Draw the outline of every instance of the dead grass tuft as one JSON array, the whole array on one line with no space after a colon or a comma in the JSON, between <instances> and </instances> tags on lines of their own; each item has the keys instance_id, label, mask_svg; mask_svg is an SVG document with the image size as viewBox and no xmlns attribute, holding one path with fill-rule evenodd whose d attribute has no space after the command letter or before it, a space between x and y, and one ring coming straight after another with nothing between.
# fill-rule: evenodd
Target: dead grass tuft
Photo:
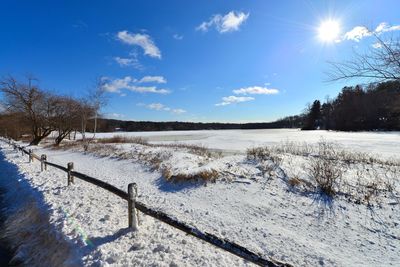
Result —
<instances>
[{"instance_id":1,"label":"dead grass tuft","mask_svg":"<svg viewBox=\"0 0 400 267\"><path fill-rule=\"evenodd\" d=\"M213 169L207 170L203 170L196 173L186 174L182 173L176 174L174 176L169 168L165 168L161 171L163 176L166 181L175 183L182 182L194 181L194 182L198 181L203 182L216 182L217 179L219 175L218 171L217 171Z\"/></svg>"}]
</instances>

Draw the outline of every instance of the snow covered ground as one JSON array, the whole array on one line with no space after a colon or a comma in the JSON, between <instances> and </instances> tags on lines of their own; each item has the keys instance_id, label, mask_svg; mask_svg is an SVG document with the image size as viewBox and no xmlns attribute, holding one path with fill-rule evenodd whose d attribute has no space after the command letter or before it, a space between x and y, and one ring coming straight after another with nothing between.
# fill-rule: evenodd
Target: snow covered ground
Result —
<instances>
[{"instance_id":1,"label":"snow covered ground","mask_svg":"<svg viewBox=\"0 0 400 267\"><path fill-rule=\"evenodd\" d=\"M79 145L68 150L56 150L40 147L34 147L35 154L47 154L49 161L63 165L69 162L74 162L76 170L100 179L125 190L128 183L137 182L139 190L139 200L148 206L165 212L204 231L232 240L258 253L291 263L296 266L396 266L400 261L400 183L398 166L387 166L377 163L341 163L345 193L331 199L317 192L305 191L290 185L289 178L297 178L310 182L309 168L310 156L281 153L277 164L270 160L261 161L248 159L244 153L247 148L290 141L317 143L322 136L327 140L333 140L354 151L377 152L388 157L394 156L400 146L399 133L368 133L300 132L296 130L252 130L248 131L218 131L143 133L122 133L133 136L144 136L153 144L176 143L192 143L235 152L224 156L201 154L182 147L151 146L140 144L94 144L86 154ZM126 203L106 192L79 180L71 187L66 187L66 174L53 169L41 174L39 163L28 164L24 158L2 145L7 160L17 164L30 184L42 193L46 202L50 205L51 220L74 245L81 256L84 265L205 266L240 266L249 264L238 258L188 236L162 223L141 215L142 224L138 233L122 231L127 225ZM166 167L174 174L190 174L205 170L216 170L219 176L215 183L184 182L176 183L167 182L162 172ZM367 186L377 184L379 193L371 199L358 201L349 196L360 183ZM390 182L393 192L387 192L380 186ZM97 137L108 137L116 134L98 134ZM159 168L154 168L154 159L158 160Z\"/></svg>"},{"instance_id":2,"label":"snow covered ground","mask_svg":"<svg viewBox=\"0 0 400 267\"><path fill-rule=\"evenodd\" d=\"M322 138L331 142L336 142L349 149L354 149L359 151L368 152L385 156L396 156L399 154L400 142L400 132L348 132L322 131L301 131L298 129L268 129L266 130L213 130L191 131L175 131L153 132L130 132L100 133L95 136L98 138L108 138L116 135L123 136L139 136L144 138L153 143L170 143L175 142L202 145L211 148L235 152L242 152L251 147L266 145L274 145L285 141L315 143L319 142Z\"/></svg>"},{"instance_id":3,"label":"snow covered ground","mask_svg":"<svg viewBox=\"0 0 400 267\"><path fill-rule=\"evenodd\" d=\"M28 182L31 186L32 192L39 192L33 194L46 205L40 205L48 214L51 226L64 235L69 244L64 246L72 245L75 251L67 251L75 256L75 261L71 261L69 255L63 255L65 262L57 262L46 266L148 266L244 266L249 265L241 259L230 254L189 236L178 230L144 215L140 216L140 231L135 233L127 230L127 203L111 194L90 184L77 180L74 186L66 187L66 174L58 170L49 168L47 172L40 172L40 162L28 164L27 157L15 152L3 143L0 148L8 161L18 166L19 171L12 175L16 182L11 185ZM32 225L38 229L19 229L19 223L11 226L24 233L40 235L45 228L43 225ZM46 254L46 250L42 250L40 254L29 255L35 258L31 259L28 266L43 266L43 254ZM92 174L99 173L106 170L109 165L96 169L102 162L93 165ZM144 171L142 167L133 165L134 169L139 175ZM81 155L83 159L91 161L97 159ZM79 167L85 165L77 158L73 158L76 163L80 162ZM61 158L52 155L52 160ZM51 246L47 251L51 254ZM155 176L147 173L148 177ZM74 157L74 153L68 155ZM53 255L47 255L50 259Z\"/></svg>"}]
</instances>

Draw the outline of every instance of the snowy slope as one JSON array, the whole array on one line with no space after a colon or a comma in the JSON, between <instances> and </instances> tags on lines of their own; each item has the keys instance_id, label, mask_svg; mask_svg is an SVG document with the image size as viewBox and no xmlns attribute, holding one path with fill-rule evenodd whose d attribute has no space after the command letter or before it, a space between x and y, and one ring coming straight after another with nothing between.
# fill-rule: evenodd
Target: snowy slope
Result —
<instances>
[{"instance_id":1,"label":"snowy slope","mask_svg":"<svg viewBox=\"0 0 400 267\"><path fill-rule=\"evenodd\" d=\"M26 156L22 157L3 144L1 144L2 151L10 162L18 165L19 169L23 174L19 179L24 179L32 186L33 190L38 190L44 201L49 206L48 210L51 224L62 232L75 248L75 252L81 257L85 266L216 266L231 266L248 265L243 260L230 254L184 234L180 231L146 216L140 216L140 231L136 233L131 232L127 230L127 203L113 195L84 182L77 180L75 186L66 187L66 174L54 169L50 169L44 173L40 173L40 163L28 164ZM37 266L41 266L40 262L34 262ZM140 172L140 166L136 170Z\"/></svg>"}]
</instances>

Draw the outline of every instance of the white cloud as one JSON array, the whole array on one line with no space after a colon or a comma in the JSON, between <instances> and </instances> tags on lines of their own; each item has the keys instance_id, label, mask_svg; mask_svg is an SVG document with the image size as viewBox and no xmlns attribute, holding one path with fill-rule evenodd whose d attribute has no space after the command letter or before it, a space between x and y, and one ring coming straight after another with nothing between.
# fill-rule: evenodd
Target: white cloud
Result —
<instances>
[{"instance_id":1,"label":"white cloud","mask_svg":"<svg viewBox=\"0 0 400 267\"><path fill-rule=\"evenodd\" d=\"M125 116L124 114L114 113L108 113L103 115L105 115L105 117L110 118L120 119L125 117Z\"/></svg>"},{"instance_id":2,"label":"white cloud","mask_svg":"<svg viewBox=\"0 0 400 267\"><path fill-rule=\"evenodd\" d=\"M125 30L126 31L121 31L117 33L117 38L124 43L131 45L135 45L139 46L144 50L144 54L155 58L161 59L161 52L157 46L155 44L149 35L140 33L129 33L129 32Z\"/></svg>"},{"instance_id":3,"label":"white cloud","mask_svg":"<svg viewBox=\"0 0 400 267\"><path fill-rule=\"evenodd\" d=\"M205 22L202 22L198 27L197 25L196 30L207 32L210 27L215 26L216 30L220 33L223 33L235 31L239 30L239 28L247 19L249 17L249 13L230 11L230 12L224 15L219 14L212 16L210 20Z\"/></svg>"},{"instance_id":4,"label":"white cloud","mask_svg":"<svg viewBox=\"0 0 400 267\"><path fill-rule=\"evenodd\" d=\"M159 103L154 103L150 104L146 106L148 109L157 110L159 111L164 109L166 107L163 104Z\"/></svg>"},{"instance_id":5,"label":"white cloud","mask_svg":"<svg viewBox=\"0 0 400 267\"><path fill-rule=\"evenodd\" d=\"M175 34L174 33L173 38L177 40L182 40L183 39L183 35Z\"/></svg>"},{"instance_id":6,"label":"white cloud","mask_svg":"<svg viewBox=\"0 0 400 267\"><path fill-rule=\"evenodd\" d=\"M235 103L245 102L254 100L256 98L250 97L242 97L232 96L222 97L222 102L220 103L214 104L217 106L224 106L229 105Z\"/></svg>"},{"instance_id":7,"label":"white cloud","mask_svg":"<svg viewBox=\"0 0 400 267\"><path fill-rule=\"evenodd\" d=\"M400 25L396 25L392 26L385 22L383 22L378 25L374 31L369 30L367 27L363 26L357 26L355 27L351 30L345 33L343 37L344 40L352 40L358 42L362 39L366 37L373 36L371 35L375 34L379 35L386 32L396 31L400 31Z\"/></svg>"},{"instance_id":8,"label":"white cloud","mask_svg":"<svg viewBox=\"0 0 400 267\"><path fill-rule=\"evenodd\" d=\"M382 33L387 32L400 30L400 25L397 25L391 26L387 23L385 22L383 22L379 24L375 30L375 32L379 34L380 33Z\"/></svg>"},{"instance_id":9,"label":"white cloud","mask_svg":"<svg viewBox=\"0 0 400 267\"><path fill-rule=\"evenodd\" d=\"M136 58L130 58L114 57L114 61L120 65L122 67L127 67L131 66L138 69L142 69L143 67Z\"/></svg>"},{"instance_id":10,"label":"white cloud","mask_svg":"<svg viewBox=\"0 0 400 267\"><path fill-rule=\"evenodd\" d=\"M166 89L159 89L155 86L131 86L131 88L127 88L130 90L135 92L144 93L151 93L166 94L170 93L170 91Z\"/></svg>"},{"instance_id":11,"label":"white cloud","mask_svg":"<svg viewBox=\"0 0 400 267\"><path fill-rule=\"evenodd\" d=\"M187 112L186 110L178 108L179 109L174 109L164 105L165 104L157 103L152 103L147 105L142 103L139 103L138 106L143 106L147 108L148 109L159 111L162 111L169 112L176 115L180 115Z\"/></svg>"},{"instance_id":12,"label":"white cloud","mask_svg":"<svg viewBox=\"0 0 400 267\"><path fill-rule=\"evenodd\" d=\"M168 82L166 80L163 76L146 76L139 80L139 83L150 83L154 82L155 83L164 83Z\"/></svg>"},{"instance_id":13,"label":"white cloud","mask_svg":"<svg viewBox=\"0 0 400 267\"><path fill-rule=\"evenodd\" d=\"M377 43L372 44L372 47L376 49L382 48L383 45L381 43L377 42Z\"/></svg>"},{"instance_id":14,"label":"white cloud","mask_svg":"<svg viewBox=\"0 0 400 267\"><path fill-rule=\"evenodd\" d=\"M250 94L263 94L267 95L274 94L278 94L280 90L276 89L271 89L264 87L257 86L253 86L251 87L242 88L238 89L232 91L236 94L241 94L245 95Z\"/></svg>"},{"instance_id":15,"label":"white cloud","mask_svg":"<svg viewBox=\"0 0 400 267\"><path fill-rule=\"evenodd\" d=\"M166 89L160 89L155 86L138 86L136 83L141 82L136 79L129 76L127 76L121 79L112 79L104 77L103 79L105 82L103 86L104 90L108 92L115 93L121 93L121 90L125 89L128 90L135 92L144 93L149 93L166 94L170 93L170 91Z\"/></svg>"},{"instance_id":16,"label":"white cloud","mask_svg":"<svg viewBox=\"0 0 400 267\"><path fill-rule=\"evenodd\" d=\"M174 114L175 114L179 115L188 112L186 110L182 109L173 109L170 111Z\"/></svg>"},{"instance_id":17,"label":"white cloud","mask_svg":"<svg viewBox=\"0 0 400 267\"><path fill-rule=\"evenodd\" d=\"M363 26L356 26L350 31L345 33L344 38L344 39L348 40L352 40L358 42L365 37L370 36L373 34L372 32L368 30L369 29Z\"/></svg>"}]
</instances>

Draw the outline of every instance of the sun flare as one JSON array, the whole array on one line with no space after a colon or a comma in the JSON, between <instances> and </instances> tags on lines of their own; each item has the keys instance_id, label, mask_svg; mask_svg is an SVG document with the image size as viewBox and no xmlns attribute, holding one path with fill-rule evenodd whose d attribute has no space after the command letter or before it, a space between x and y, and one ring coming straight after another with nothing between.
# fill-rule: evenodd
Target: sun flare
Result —
<instances>
[{"instance_id":1,"label":"sun flare","mask_svg":"<svg viewBox=\"0 0 400 267\"><path fill-rule=\"evenodd\" d=\"M340 31L340 25L338 21L330 19L322 22L318 29L318 36L321 41L326 42L333 42L339 39Z\"/></svg>"}]
</instances>

